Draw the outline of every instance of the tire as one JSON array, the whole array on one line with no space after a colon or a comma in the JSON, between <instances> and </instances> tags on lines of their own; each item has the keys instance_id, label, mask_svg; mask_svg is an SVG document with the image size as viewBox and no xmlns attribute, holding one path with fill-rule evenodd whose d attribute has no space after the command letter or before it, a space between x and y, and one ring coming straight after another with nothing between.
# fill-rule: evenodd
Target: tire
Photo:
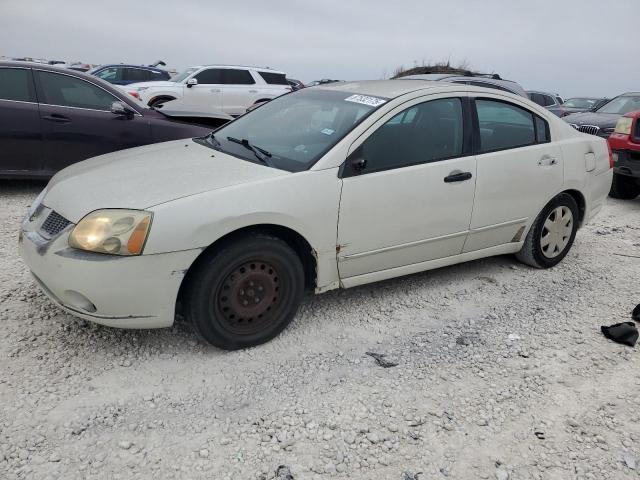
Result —
<instances>
[{"instance_id":1,"label":"tire","mask_svg":"<svg viewBox=\"0 0 640 480\"><path fill-rule=\"evenodd\" d=\"M305 277L302 262L294 250L285 242L279 238L264 233L254 233L227 243L198 261L190 275L185 295L185 316L199 336L207 342L221 349L233 350L255 346L266 342L277 336L294 318L303 296L305 285Z\"/></svg>"},{"instance_id":2,"label":"tire","mask_svg":"<svg viewBox=\"0 0 640 480\"><path fill-rule=\"evenodd\" d=\"M543 209L533 223L528 233L522 248L515 256L519 261L536 268L549 268L555 266L566 256L574 241L578 226L579 214L577 203L571 195L562 193L552 199Z\"/></svg>"},{"instance_id":3,"label":"tire","mask_svg":"<svg viewBox=\"0 0 640 480\"><path fill-rule=\"evenodd\" d=\"M635 199L640 193L640 185L637 178L616 174L614 172L612 184L609 194L612 198L627 200Z\"/></svg>"},{"instance_id":4,"label":"tire","mask_svg":"<svg viewBox=\"0 0 640 480\"><path fill-rule=\"evenodd\" d=\"M169 101L175 100L175 98L166 96L160 96L162 97L157 97L152 99L148 102L148 106L151 107L156 107L160 105Z\"/></svg>"}]
</instances>

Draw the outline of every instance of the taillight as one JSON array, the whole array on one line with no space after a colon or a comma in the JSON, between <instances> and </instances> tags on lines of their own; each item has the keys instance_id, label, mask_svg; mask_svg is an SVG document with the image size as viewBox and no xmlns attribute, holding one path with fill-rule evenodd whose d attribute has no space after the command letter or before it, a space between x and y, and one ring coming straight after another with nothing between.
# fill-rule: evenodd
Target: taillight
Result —
<instances>
[{"instance_id":1,"label":"taillight","mask_svg":"<svg viewBox=\"0 0 640 480\"><path fill-rule=\"evenodd\" d=\"M609 160L610 168L611 170L614 166L614 159L612 150L610 145L608 141L607 143L609 155Z\"/></svg>"},{"instance_id":2,"label":"taillight","mask_svg":"<svg viewBox=\"0 0 640 480\"><path fill-rule=\"evenodd\" d=\"M141 100L141 98L138 92L134 91L128 91L127 93L135 98L139 100Z\"/></svg>"}]
</instances>

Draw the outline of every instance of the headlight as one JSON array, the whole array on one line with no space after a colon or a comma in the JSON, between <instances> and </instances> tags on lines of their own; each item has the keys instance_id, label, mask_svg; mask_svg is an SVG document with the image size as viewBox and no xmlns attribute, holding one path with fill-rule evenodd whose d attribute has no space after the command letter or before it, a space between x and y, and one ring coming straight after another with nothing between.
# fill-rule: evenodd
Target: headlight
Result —
<instances>
[{"instance_id":1,"label":"headlight","mask_svg":"<svg viewBox=\"0 0 640 480\"><path fill-rule=\"evenodd\" d=\"M96 210L84 217L75 227L69 236L69 245L74 248L94 252L118 255L141 255L149 230L152 218L152 214L146 211L117 209Z\"/></svg>"},{"instance_id":2,"label":"headlight","mask_svg":"<svg viewBox=\"0 0 640 480\"><path fill-rule=\"evenodd\" d=\"M615 129L615 133L626 135L629 135L631 131L631 127L633 122L633 119L629 117L621 117L617 122Z\"/></svg>"}]
</instances>

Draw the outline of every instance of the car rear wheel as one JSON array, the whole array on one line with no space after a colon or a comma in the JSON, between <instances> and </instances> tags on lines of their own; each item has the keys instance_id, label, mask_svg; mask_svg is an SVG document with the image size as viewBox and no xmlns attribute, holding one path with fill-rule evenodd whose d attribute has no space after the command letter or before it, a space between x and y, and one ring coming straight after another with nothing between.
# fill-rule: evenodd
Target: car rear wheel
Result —
<instances>
[{"instance_id":1,"label":"car rear wheel","mask_svg":"<svg viewBox=\"0 0 640 480\"><path fill-rule=\"evenodd\" d=\"M555 266L566 256L574 241L578 225L578 205L571 195L563 193L558 195L547 204L535 220L528 233L522 248L516 255L520 261L536 268L549 268Z\"/></svg>"},{"instance_id":2,"label":"car rear wheel","mask_svg":"<svg viewBox=\"0 0 640 480\"><path fill-rule=\"evenodd\" d=\"M186 316L200 337L209 343L222 349L233 350L262 344L277 336L291 321L296 313L303 295L305 278L302 263L294 250L284 241L276 237L260 233L256 233L227 244L200 260L190 275L186 295Z\"/></svg>"},{"instance_id":3,"label":"car rear wheel","mask_svg":"<svg viewBox=\"0 0 640 480\"><path fill-rule=\"evenodd\" d=\"M609 195L614 198L627 200L634 199L640 194L640 184L636 178L615 174L614 172L612 184Z\"/></svg>"}]
</instances>

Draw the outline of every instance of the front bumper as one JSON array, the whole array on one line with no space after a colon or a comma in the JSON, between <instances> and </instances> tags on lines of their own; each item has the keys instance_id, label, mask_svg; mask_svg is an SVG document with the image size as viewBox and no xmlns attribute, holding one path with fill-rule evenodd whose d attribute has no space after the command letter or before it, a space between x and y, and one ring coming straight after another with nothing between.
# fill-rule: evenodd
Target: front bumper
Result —
<instances>
[{"instance_id":1,"label":"front bumper","mask_svg":"<svg viewBox=\"0 0 640 480\"><path fill-rule=\"evenodd\" d=\"M624 150L617 150L613 149L614 163L614 173L624 175L640 178L640 151Z\"/></svg>"},{"instance_id":2,"label":"front bumper","mask_svg":"<svg viewBox=\"0 0 640 480\"><path fill-rule=\"evenodd\" d=\"M40 226L51 211L44 206L33 217L23 220L19 240L19 252L43 290L53 301L69 313L96 323L119 328L158 328L171 326L174 321L176 299L184 274L200 253L200 249L159 254L124 257L82 251L68 247L68 236L75 225L71 224L55 236L49 239L41 234Z\"/></svg>"}]
</instances>

